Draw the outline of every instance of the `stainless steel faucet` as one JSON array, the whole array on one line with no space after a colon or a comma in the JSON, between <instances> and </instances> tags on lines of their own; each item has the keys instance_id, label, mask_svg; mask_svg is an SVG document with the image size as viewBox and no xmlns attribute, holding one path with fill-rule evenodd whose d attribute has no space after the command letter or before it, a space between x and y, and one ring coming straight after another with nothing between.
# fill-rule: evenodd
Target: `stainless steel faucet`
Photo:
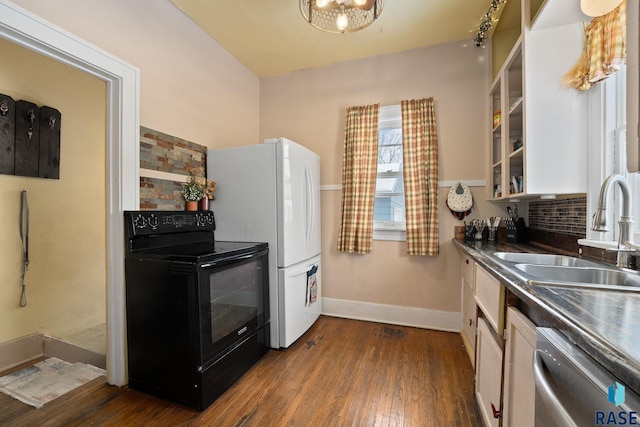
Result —
<instances>
[{"instance_id":1,"label":"stainless steel faucet","mask_svg":"<svg viewBox=\"0 0 640 427\"><path fill-rule=\"evenodd\" d=\"M618 222L620 229L617 252L617 266L631 268L635 267L635 256L640 254L640 246L633 241L633 221L631 215L632 200L631 199L631 193L627 179L621 175L615 174L606 178L602 185L599 198L598 207L593 217L593 223L591 229L595 231L604 232L609 231L607 227L606 206L607 196L610 188L616 183L619 185L622 195L622 214Z\"/></svg>"}]
</instances>

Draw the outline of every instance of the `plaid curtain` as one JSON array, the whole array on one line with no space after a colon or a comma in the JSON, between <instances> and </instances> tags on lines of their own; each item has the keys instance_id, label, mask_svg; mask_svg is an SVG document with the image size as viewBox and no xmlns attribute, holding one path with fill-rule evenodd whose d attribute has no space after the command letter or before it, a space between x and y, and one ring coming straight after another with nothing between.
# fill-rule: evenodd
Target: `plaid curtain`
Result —
<instances>
[{"instance_id":1,"label":"plaid curtain","mask_svg":"<svg viewBox=\"0 0 640 427\"><path fill-rule=\"evenodd\" d=\"M353 107L347 108L347 115L343 153L341 225L338 240L338 251L344 252L365 254L371 252L373 235L373 210L375 194L378 152L378 129L379 103L370 106Z\"/></svg>"},{"instance_id":2,"label":"plaid curtain","mask_svg":"<svg viewBox=\"0 0 640 427\"><path fill-rule=\"evenodd\" d=\"M564 82L571 87L581 91L585 91L618 70L622 64L626 64L626 0L623 0L619 6L607 14L593 18L584 31L584 49L578 61L564 77Z\"/></svg>"},{"instance_id":3,"label":"plaid curtain","mask_svg":"<svg viewBox=\"0 0 640 427\"><path fill-rule=\"evenodd\" d=\"M626 1L623 1L620 5L606 15L594 18L584 30L588 34L589 78L589 82L597 82L606 78L626 62Z\"/></svg>"},{"instance_id":4,"label":"plaid curtain","mask_svg":"<svg viewBox=\"0 0 640 427\"><path fill-rule=\"evenodd\" d=\"M409 255L425 255L434 256L439 254L438 211L438 143L436 127L435 110L433 98L419 100L401 101L405 198L406 218L407 250Z\"/></svg>"}]
</instances>

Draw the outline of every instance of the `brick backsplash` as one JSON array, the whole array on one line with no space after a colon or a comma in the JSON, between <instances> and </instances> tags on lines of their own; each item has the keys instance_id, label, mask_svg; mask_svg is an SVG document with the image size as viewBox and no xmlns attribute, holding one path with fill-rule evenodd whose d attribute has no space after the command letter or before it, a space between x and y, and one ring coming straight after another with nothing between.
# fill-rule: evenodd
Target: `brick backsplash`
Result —
<instances>
[{"instance_id":1,"label":"brick backsplash","mask_svg":"<svg viewBox=\"0 0 640 427\"><path fill-rule=\"evenodd\" d=\"M529 202L529 228L556 233L560 233L584 238L586 234L587 215L586 210L586 196L583 197L555 200L542 200Z\"/></svg>"},{"instance_id":2,"label":"brick backsplash","mask_svg":"<svg viewBox=\"0 0 640 427\"><path fill-rule=\"evenodd\" d=\"M180 182L144 177L140 177L140 210L184 210L185 203L180 193L182 186Z\"/></svg>"},{"instance_id":3,"label":"brick backsplash","mask_svg":"<svg viewBox=\"0 0 640 427\"><path fill-rule=\"evenodd\" d=\"M172 136L150 129L144 127L140 127L140 168L180 174L189 175L191 170L200 170L199 176L204 176L206 152L207 147Z\"/></svg>"},{"instance_id":4,"label":"brick backsplash","mask_svg":"<svg viewBox=\"0 0 640 427\"><path fill-rule=\"evenodd\" d=\"M207 147L144 127L140 127L140 168L183 175L187 176L191 174L202 177L206 176L206 153ZM180 182L146 177L140 177L140 210L184 210L185 203L180 193L182 186Z\"/></svg>"}]
</instances>

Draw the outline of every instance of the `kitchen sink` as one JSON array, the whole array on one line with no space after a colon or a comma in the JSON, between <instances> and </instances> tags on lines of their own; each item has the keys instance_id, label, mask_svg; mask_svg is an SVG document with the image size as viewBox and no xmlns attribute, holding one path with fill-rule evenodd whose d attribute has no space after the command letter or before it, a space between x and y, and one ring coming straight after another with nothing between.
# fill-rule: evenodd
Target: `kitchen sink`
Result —
<instances>
[{"instance_id":1,"label":"kitchen sink","mask_svg":"<svg viewBox=\"0 0 640 427\"><path fill-rule=\"evenodd\" d=\"M579 258L568 256L549 254L529 253L507 252L497 252L493 255L504 261L518 263L541 265L568 266L598 266L598 264L593 262L587 261Z\"/></svg>"},{"instance_id":2,"label":"kitchen sink","mask_svg":"<svg viewBox=\"0 0 640 427\"><path fill-rule=\"evenodd\" d=\"M532 285L546 285L580 287L586 287L615 290L640 291L640 273L625 271L611 268L602 268L549 265L518 264L515 267L520 270Z\"/></svg>"}]
</instances>

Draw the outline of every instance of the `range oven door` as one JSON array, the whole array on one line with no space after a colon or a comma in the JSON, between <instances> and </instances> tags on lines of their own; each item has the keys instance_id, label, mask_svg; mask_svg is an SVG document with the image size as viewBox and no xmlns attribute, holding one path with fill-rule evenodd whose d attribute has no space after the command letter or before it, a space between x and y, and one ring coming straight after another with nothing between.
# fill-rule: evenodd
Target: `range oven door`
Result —
<instances>
[{"instance_id":1,"label":"range oven door","mask_svg":"<svg viewBox=\"0 0 640 427\"><path fill-rule=\"evenodd\" d=\"M203 264L199 268L198 290L201 367L205 369L226 353L242 342L247 337L269 322L269 302L268 249L226 257Z\"/></svg>"}]
</instances>

